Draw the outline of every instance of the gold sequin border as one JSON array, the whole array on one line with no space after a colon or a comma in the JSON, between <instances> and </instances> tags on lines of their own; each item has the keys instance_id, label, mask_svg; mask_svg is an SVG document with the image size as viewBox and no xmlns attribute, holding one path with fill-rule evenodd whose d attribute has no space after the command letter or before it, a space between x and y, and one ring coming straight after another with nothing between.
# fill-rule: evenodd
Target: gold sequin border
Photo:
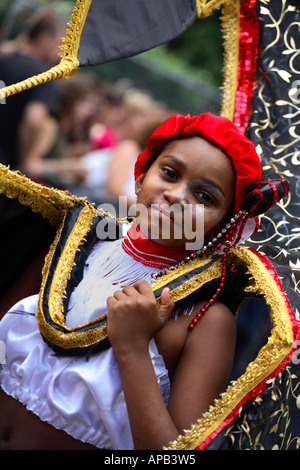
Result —
<instances>
[{"instance_id":1,"label":"gold sequin border","mask_svg":"<svg viewBox=\"0 0 300 470\"><path fill-rule=\"evenodd\" d=\"M84 348L98 343L107 337L106 325L91 328L85 331L77 331L87 326L91 327L97 322L105 319L105 316L83 325L74 328L70 328L65 325L65 318L63 310L63 301L66 294L67 283L70 277L71 272L75 264L75 257L89 230L93 219L96 215L96 210L93 205L86 205L81 211L77 220L67 240L53 275L49 292L48 301L49 314L52 321L57 325L64 328L65 333L48 324L44 312L44 296L46 284L49 278L51 263L53 259L56 247L59 242L63 226L63 222L57 233L54 241L51 246L44 265L41 288L39 294L38 308L36 314L39 329L42 335L50 342L65 349L78 348Z\"/></svg>"}]
</instances>

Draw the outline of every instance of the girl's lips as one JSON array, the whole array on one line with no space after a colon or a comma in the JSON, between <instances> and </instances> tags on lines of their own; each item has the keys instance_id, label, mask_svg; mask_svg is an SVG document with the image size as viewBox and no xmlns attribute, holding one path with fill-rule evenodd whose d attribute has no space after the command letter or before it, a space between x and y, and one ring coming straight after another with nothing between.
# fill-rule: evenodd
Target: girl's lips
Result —
<instances>
[{"instance_id":1,"label":"girl's lips","mask_svg":"<svg viewBox=\"0 0 300 470\"><path fill-rule=\"evenodd\" d=\"M171 220L174 221L174 212L170 211L170 212L162 210L159 211L159 212Z\"/></svg>"},{"instance_id":2,"label":"girl's lips","mask_svg":"<svg viewBox=\"0 0 300 470\"><path fill-rule=\"evenodd\" d=\"M183 229L184 223L182 211L180 214L174 213L174 211L169 211L165 209L152 207L151 210L151 219L154 224L156 219L161 225L166 227L173 228L170 230L177 230L181 235Z\"/></svg>"},{"instance_id":3,"label":"girl's lips","mask_svg":"<svg viewBox=\"0 0 300 470\"><path fill-rule=\"evenodd\" d=\"M151 211L154 215L154 216L158 215L158 217L162 220L168 220L174 222L174 212L165 210L160 208L152 207L151 206Z\"/></svg>"}]
</instances>

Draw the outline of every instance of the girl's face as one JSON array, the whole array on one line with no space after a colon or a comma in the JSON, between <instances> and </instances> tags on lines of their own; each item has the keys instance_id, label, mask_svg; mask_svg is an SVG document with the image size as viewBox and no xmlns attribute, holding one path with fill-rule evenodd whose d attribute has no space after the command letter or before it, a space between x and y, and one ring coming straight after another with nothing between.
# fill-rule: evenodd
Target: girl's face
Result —
<instances>
[{"instance_id":1,"label":"girl's face","mask_svg":"<svg viewBox=\"0 0 300 470\"><path fill-rule=\"evenodd\" d=\"M199 249L216 235L225 224L233 205L235 189L235 173L230 158L217 146L199 136L192 136L183 139L171 141L156 159L147 172L142 175L136 180L137 208L138 223L143 234L157 243L173 247L190 248ZM191 246L192 243L197 243L201 240L200 246ZM202 233L199 237L199 229Z\"/></svg>"}]
</instances>

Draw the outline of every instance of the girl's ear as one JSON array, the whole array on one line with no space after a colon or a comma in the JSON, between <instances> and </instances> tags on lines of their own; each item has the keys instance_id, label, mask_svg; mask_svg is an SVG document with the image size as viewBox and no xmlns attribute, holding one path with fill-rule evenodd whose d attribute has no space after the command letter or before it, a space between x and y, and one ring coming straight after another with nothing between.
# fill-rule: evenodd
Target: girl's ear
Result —
<instances>
[{"instance_id":1,"label":"girl's ear","mask_svg":"<svg viewBox=\"0 0 300 470\"><path fill-rule=\"evenodd\" d=\"M136 179L135 184L135 194L138 195L142 187L142 185L144 178L146 174L147 173L144 173L142 174Z\"/></svg>"}]
</instances>

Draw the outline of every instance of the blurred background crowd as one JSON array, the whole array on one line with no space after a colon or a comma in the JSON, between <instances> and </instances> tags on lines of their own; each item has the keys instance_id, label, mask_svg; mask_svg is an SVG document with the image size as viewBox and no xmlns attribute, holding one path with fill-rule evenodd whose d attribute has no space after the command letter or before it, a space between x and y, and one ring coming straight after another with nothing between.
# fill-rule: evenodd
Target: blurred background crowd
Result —
<instances>
[{"instance_id":1,"label":"blurred background crowd","mask_svg":"<svg viewBox=\"0 0 300 470\"><path fill-rule=\"evenodd\" d=\"M177 39L154 54L149 53L146 62L143 56L77 72L73 77L48 83L8 98L0 106L0 162L20 171L33 180L43 184L53 186L87 198L98 205L104 202L115 203L120 195L127 196L129 206L135 201L133 167L138 154L145 146L153 130L173 112L199 113L204 109L218 112L219 102L219 84L221 80L221 43L218 29L217 18L211 18L209 27L216 31L215 46L207 50L202 59L199 55L203 46L197 43L192 28L187 38ZM0 78L2 86L10 85L48 69L59 62L59 47L75 2L10 0L1 6ZM174 68L171 57L177 57L178 64L189 50L190 55L185 66ZM195 66L197 61L198 75L190 73L188 63Z\"/></svg>"}]
</instances>

